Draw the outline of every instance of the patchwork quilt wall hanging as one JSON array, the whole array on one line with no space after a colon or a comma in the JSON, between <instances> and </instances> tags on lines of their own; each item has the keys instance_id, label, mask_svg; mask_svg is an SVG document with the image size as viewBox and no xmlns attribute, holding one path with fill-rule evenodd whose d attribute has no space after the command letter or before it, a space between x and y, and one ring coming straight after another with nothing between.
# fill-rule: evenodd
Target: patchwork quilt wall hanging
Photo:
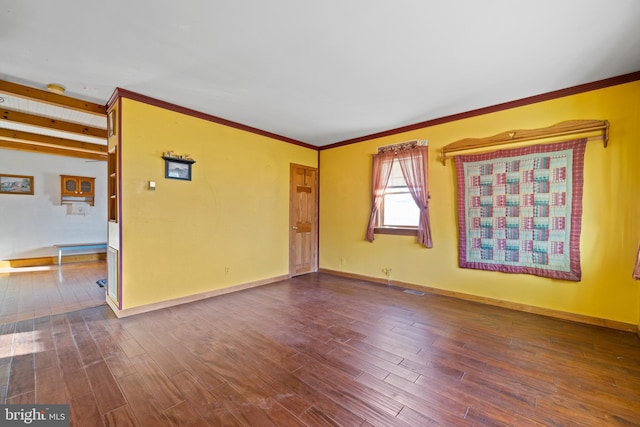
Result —
<instances>
[{"instance_id":1,"label":"patchwork quilt wall hanging","mask_svg":"<svg viewBox=\"0 0 640 427\"><path fill-rule=\"evenodd\" d=\"M557 279L577 281L581 280L580 253L584 155L587 139L536 145L473 155L460 155L455 157L457 181L458 201L459 264L461 268L466 268L535 275Z\"/></svg>"}]
</instances>

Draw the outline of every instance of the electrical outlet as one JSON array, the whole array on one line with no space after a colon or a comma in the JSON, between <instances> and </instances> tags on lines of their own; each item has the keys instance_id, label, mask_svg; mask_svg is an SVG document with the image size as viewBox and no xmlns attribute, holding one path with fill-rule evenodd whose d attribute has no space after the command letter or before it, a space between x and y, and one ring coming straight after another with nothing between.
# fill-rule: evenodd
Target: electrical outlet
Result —
<instances>
[{"instance_id":1,"label":"electrical outlet","mask_svg":"<svg viewBox=\"0 0 640 427\"><path fill-rule=\"evenodd\" d=\"M224 271L226 276L227 275L228 275L230 271L230 268L227 266L226 265Z\"/></svg>"},{"instance_id":2,"label":"electrical outlet","mask_svg":"<svg viewBox=\"0 0 640 427\"><path fill-rule=\"evenodd\" d=\"M392 270L391 268L387 267L386 267L382 269L382 271L385 275L386 277L390 277Z\"/></svg>"},{"instance_id":3,"label":"electrical outlet","mask_svg":"<svg viewBox=\"0 0 640 427\"><path fill-rule=\"evenodd\" d=\"M341 259L340 257L340 265L343 266L346 264L346 260L343 256Z\"/></svg>"}]
</instances>

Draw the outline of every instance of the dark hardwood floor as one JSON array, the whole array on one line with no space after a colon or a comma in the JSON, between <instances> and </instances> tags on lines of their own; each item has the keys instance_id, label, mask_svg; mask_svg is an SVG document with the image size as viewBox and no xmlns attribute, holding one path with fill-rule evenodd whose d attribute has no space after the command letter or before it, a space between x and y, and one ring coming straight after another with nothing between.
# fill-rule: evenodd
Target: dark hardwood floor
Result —
<instances>
[{"instance_id":1,"label":"dark hardwood floor","mask_svg":"<svg viewBox=\"0 0 640 427\"><path fill-rule=\"evenodd\" d=\"M501 425L518 426L618 426L640 425L640 340L633 334L589 326L432 295L413 295L394 288L322 274L310 274L278 283L118 320L105 305L0 325L0 395L5 403L70 403L72 425L81 426L217 426L224 425L269 426L418 426L433 425L450 426Z\"/></svg>"}]
</instances>

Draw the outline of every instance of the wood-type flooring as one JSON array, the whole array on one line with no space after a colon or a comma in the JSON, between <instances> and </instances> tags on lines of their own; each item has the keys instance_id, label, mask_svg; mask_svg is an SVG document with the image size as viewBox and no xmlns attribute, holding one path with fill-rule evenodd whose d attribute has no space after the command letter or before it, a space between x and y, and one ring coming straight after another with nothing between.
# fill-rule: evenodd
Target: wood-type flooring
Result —
<instances>
[{"instance_id":1,"label":"wood-type flooring","mask_svg":"<svg viewBox=\"0 0 640 427\"><path fill-rule=\"evenodd\" d=\"M324 274L310 274L268 285L118 320L106 305L0 324L0 398L3 403L69 404L73 426L466 426L619 426L640 425L640 340L635 334L579 324L435 295L413 295L391 287Z\"/></svg>"},{"instance_id":2,"label":"wood-type flooring","mask_svg":"<svg viewBox=\"0 0 640 427\"><path fill-rule=\"evenodd\" d=\"M35 318L53 314L57 314L105 304L105 290L97 285L96 281L107 277L106 261L91 261L50 266L9 269L0 269L0 324Z\"/></svg>"}]
</instances>

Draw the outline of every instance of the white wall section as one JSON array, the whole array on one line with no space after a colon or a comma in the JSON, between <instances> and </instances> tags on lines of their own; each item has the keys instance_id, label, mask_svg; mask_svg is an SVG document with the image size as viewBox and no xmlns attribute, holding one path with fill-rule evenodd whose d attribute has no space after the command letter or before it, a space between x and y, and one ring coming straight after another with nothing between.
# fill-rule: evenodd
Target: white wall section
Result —
<instances>
[{"instance_id":1,"label":"white wall section","mask_svg":"<svg viewBox=\"0 0 640 427\"><path fill-rule=\"evenodd\" d=\"M0 260L27 258L57 255L54 244L103 242L107 242L107 208L106 204L107 182L107 161L95 161L62 156L56 156L12 150L0 149L0 174L6 174L34 176L34 195L0 194ZM84 204L80 206L60 205L60 178L61 174L95 177L95 206Z\"/></svg>"}]
</instances>

